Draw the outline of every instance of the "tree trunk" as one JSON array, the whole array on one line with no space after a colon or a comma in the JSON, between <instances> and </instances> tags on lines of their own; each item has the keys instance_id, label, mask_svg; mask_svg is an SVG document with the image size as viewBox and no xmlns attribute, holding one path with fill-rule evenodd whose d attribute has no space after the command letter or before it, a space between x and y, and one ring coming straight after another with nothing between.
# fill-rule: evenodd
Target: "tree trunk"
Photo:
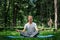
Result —
<instances>
[{"instance_id":1,"label":"tree trunk","mask_svg":"<svg viewBox=\"0 0 60 40\"><path fill-rule=\"evenodd\" d=\"M55 28L57 31L57 0L54 0L54 4L55 14Z\"/></svg>"},{"instance_id":2,"label":"tree trunk","mask_svg":"<svg viewBox=\"0 0 60 40\"><path fill-rule=\"evenodd\" d=\"M6 8L7 4L7 0L4 0L4 26L7 27L7 13Z\"/></svg>"},{"instance_id":3,"label":"tree trunk","mask_svg":"<svg viewBox=\"0 0 60 40\"><path fill-rule=\"evenodd\" d=\"M18 5L15 1L14 3L13 10L13 25L15 28L16 25L16 23L17 19L16 21L17 17L18 9Z\"/></svg>"}]
</instances>

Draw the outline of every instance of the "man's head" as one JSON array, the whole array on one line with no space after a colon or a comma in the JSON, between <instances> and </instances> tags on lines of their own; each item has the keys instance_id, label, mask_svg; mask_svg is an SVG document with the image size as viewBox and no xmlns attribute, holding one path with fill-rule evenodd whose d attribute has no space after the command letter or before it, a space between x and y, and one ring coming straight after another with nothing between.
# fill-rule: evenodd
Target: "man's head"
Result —
<instances>
[{"instance_id":1,"label":"man's head","mask_svg":"<svg viewBox=\"0 0 60 40\"><path fill-rule=\"evenodd\" d=\"M33 17L32 16L28 16L28 22L32 23L31 22L33 21Z\"/></svg>"}]
</instances>

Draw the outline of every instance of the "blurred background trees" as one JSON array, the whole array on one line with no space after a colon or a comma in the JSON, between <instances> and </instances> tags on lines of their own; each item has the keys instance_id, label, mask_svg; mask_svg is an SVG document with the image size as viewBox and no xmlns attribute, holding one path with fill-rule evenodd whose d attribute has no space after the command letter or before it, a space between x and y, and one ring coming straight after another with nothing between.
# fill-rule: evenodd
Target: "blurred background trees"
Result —
<instances>
[{"instance_id":1,"label":"blurred background trees","mask_svg":"<svg viewBox=\"0 0 60 40\"><path fill-rule=\"evenodd\" d=\"M48 22L51 17L53 23L53 27L54 25L55 21L54 23L55 19L55 13L54 9L55 11L54 6L54 0L0 0L0 28L3 27L13 27L20 26L18 27L23 26L24 26L24 24L28 21L27 18L28 15L32 15L34 20L33 21L37 23L38 26L42 25L42 24L46 26L47 28L48 26ZM60 5L60 0L58 0L57 3L57 14L58 12L57 16L58 14L57 19L57 24L59 28L60 25L60 7L59 3Z\"/></svg>"}]
</instances>

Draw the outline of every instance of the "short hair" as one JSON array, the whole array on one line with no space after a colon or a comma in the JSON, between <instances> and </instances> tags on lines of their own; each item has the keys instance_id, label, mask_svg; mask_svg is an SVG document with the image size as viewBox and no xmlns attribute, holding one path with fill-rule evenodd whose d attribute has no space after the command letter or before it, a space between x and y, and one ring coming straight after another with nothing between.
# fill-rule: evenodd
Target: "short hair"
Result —
<instances>
[{"instance_id":1,"label":"short hair","mask_svg":"<svg viewBox=\"0 0 60 40\"><path fill-rule=\"evenodd\" d=\"M29 14L28 18L30 17L34 18L30 15Z\"/></svg>"}]
</instances>

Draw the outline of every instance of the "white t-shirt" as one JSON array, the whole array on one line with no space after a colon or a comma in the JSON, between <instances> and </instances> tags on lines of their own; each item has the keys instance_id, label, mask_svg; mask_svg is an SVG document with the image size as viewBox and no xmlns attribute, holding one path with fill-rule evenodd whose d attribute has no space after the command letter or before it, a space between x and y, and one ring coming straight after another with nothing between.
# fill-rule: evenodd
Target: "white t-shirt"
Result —
<instances>
[{"instance_id":1,"label":"white t-shirt","mask_svg":"<svg viewBox=\"0 0 60 40\"><path fill-rule=\"evenodd\" d=\"M25 24L24 28L26 29L27 33L31 34L37 30L35 28L37 27L36 23L32 22L32 24L26 23L28 24Z\"/></svg>"}]
</instances>

